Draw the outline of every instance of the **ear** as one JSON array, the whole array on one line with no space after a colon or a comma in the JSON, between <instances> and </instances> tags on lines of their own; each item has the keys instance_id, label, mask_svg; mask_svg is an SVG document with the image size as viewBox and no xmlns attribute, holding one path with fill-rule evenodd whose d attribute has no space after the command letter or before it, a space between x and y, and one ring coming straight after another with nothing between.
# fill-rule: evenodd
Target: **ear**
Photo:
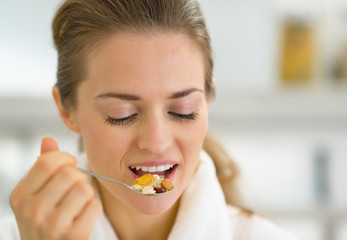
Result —
<instances>
[{"instance_id":1,"label":"ear","mask_svg":"<svg viewBox=\"0 0 347 240\"><path fill-rule=\"evenodd\" d=\"M65 125L72 131L78 134L82 134L81 133L76 117L75 112L71 110L66 109L63 105L61 99L59 90L57 86L55 85L52 90L52 94L56 105L60 115Z\"/></svg>"}]
</instances>

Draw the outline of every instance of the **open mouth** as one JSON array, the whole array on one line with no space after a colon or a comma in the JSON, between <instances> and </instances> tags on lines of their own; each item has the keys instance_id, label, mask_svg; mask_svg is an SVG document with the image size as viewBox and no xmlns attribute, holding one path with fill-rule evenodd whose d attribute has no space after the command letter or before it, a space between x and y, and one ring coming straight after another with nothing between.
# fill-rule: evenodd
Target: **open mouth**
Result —
<instances>
[{"instance_id":1,"label":"open mouth","mask_svg":"<svg viewBox=\"0 0 347 240\"><path fill-rule=\"evenodd\" d=\"M140 177L146 174L158 175L162 178L171 178L168 176L171 176L174 172L177 166L177 164L173 165L165 164L167 165L149 166L130 166L129 168L136 176L136 178Z\"/></svg>"}]
</instances>

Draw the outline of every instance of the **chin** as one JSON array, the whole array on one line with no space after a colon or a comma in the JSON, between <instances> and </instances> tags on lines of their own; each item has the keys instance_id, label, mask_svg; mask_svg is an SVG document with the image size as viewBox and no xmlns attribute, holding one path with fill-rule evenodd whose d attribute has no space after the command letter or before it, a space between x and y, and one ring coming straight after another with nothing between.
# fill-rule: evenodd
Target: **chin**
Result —
<instances>
[{"instance_id":1,"label":"chin","mask_svg":"<svg viewBox=\"0 0 347 240\"><path fill-rule=\"evenodd\" d=\"M136 193L133 193L139 196L134 197L129 200L128 205L135 210L144 214L149 215L155 215L163 213L167 211L175 205L179 198L178 194L174 192L176 190L173 190L173 191L162 196L142 196Z\"/></svg>"}]
</instances>

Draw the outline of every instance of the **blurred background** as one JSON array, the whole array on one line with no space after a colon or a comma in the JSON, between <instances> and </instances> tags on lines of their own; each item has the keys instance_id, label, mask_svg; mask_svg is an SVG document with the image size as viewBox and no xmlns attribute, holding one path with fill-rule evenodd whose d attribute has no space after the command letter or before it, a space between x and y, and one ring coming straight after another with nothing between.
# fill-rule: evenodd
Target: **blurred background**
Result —
<instances>
[{"instance_id":1,"label":"blurred background","mask_svg":"<svg viewBox=\"0 0 347 240\"><path fill-rule=\"evenodd\" d=\"M247 205L258 213L266 216L301 239L308 240L338 240L347 239L347 57L347 0L201 0L202 7L205 12L214 50L217 97L211 107L210 118L210 130L218 137L242 170L241 188ZM8 201L9 193L38 157L41 137L48 134L56 137L62 149L77 154L77 136L69 132L61 122L51 98L51 87L55 83L56 55L51 37L50 26L53 15L59 4L60 0L16 0L10 1L0 0L0 197L0 216L10 214L11 210Z\"/></svg>"}]
</instances>

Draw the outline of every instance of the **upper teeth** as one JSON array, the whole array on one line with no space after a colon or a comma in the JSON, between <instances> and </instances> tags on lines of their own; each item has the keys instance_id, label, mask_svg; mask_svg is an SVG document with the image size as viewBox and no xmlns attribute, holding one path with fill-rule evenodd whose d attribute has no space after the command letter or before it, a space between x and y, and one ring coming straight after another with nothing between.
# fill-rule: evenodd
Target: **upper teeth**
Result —
<instances>
[{"instance_id":1,"label":"upper teeth","mask_svg":"<svg viewBox=\"0 0 347 240\"><path fill-rule=\"evenodd\" d=\"M131 166L131 169L141 170L140 169L144 172L160 172L168 170L172 168L174 166L172 165L161 165L157 166Z\"/></svg>"}]
</instances>

